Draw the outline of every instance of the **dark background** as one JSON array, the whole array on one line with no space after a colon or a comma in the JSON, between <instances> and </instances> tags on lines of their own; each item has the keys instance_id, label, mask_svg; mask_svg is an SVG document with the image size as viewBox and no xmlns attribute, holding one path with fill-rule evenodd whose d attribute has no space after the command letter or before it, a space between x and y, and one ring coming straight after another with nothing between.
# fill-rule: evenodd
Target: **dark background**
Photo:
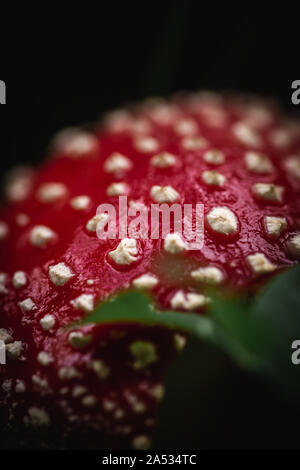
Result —
<instances>
[{"instance_id":1,"label":"dark background","mask_svg":"<svg viewBox=\"0 0 300 470\"><path fill-rule=\"evenodd\" d=\"M149 95L166 94L185 89L236 89L275 97L289 112L300 112L291 102L291 82L300 78L300 16L294 5L276 6L253 6L243 2L231 12L228 5L220 7L218 3L204 9L204 3L187 1L144 3L138 7L128 4L122 7L117 3L111 5L111 11L105 11L101 3L91 9L82 5L78 8L79 18L75 22L70 12L63 18L61 8L43 6L38 20L35 11L31 18L33 26L24 18L19 8L12 28L1 30L0 78L7 84L7 104L0 107L0 141L1 173L16 163L31 163L40 161L53 134L63 127L95 121L106 110ZM184 448L192 447L209 448L262 448L299 447L298 424L300 419L299 404L289 403L261 381L241 371L224 355L209 346L192 344L176 370L171 371L170 382L173 388L167 392L168 399L162 411L162 423L155 440L157 446ZM190 359L191 368L185 367ZM199 361L194 361L195 354L199 357Z\"/></svg>"},{"instance_id":2,"label":"dark background","mask_svg":"<svg viewBox=\"0 0 300 470\"><path fill-rule=\"evenodd\" d=\"M165 94L184 89L235 89L255 92L276 97L283 105L292 110L296 108L291 102L291 82L300 76L299 14L293 6L250 6L246 3L235 5L233 11L217 3L204 9L204 2L182 1L147 3L130 8L117 3L107 10L103 10L103 4L99 3L99 11L82 7L79 11L80 20L75 21L68 11L64 17L61 10L49 10L45 7L42 22L33 16L30 23L27 18L22 21L22 12L18 12L14 29L6 31L4 17L1 33L0 79L5 80L7 87L7 106L0 106L1 132L1 171L15 163L37 161L42 158L49 140L56 131L64 127L97 120L103 111L150 95Z\"/></svg>"}]
</instances>

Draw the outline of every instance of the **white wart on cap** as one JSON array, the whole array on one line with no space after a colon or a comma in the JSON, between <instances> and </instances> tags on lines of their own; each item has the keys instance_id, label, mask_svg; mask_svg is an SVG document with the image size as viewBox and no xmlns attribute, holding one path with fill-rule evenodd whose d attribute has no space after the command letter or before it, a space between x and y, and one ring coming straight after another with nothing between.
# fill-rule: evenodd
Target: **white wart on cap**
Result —
<instances>
[{"instance_id":1,"label":"white wart on cap","mask_svg":"<svg viewBox=\"0 0 300 470\"><path fill-rule=\"evenodd\" d=\"M111 155L107 159L104 163L104 170L108 173L114 173L121 174L126 171L130 170L132 166L132 161L123 155L117 152L116 152Z\"/></svg>"},{"instance_id":2,"label":"white wart on cap","mask_svg":"<svg viewBox=\"0 0 300 470\"><path fill-rule=\"evenodd\" d=\"M203 160L207 163L214 165L219 165L224 163L225 161L225 157L223 153L219 150L215 149L211 150L209 150L204 153L203 156Z\"/></svg>"},{"instance_id":3,"label":"white wart on cap","mask_svg":"<svg viewBox=\"0 0 300 470\"><path fill-rule=\"evenodd\" d=\"M170 302L172 308L176 309L193 310L200 308L206 305L208 301L207 297L202 294L192 293L186 293L185 295L183 291L178 291L172 298Z\"/></svg>"},{"instance_id":4,"label":"white wart on cap","mask_svg":"<svg viewBox=\"0 0 300 470\"><path fill-rule=\"evenodd\" d=\"M162 152L152 157L150 162L153 167L162 168L166 168L174 166L176 162L176 157L172 154L168 152Z\"/></svg>"},{"instance_id":5,"label":"white wart on cap","mask_svg":"<svg viewBox=\"0 0 300 470\"><path fill-rule=\"evenodd\" d=\"M278 237L281 233L283 231L287 228L287 221L285 217L267 216L264 219L264 223L265 229L268 235L275 237Z\"/></svg>"},{"instance_id":6,"label":"white wart on cap","mask_svg":"<svg viewBox=\"0 0 300 470\"><path fill-rule=\"evenodd\" d=\"M229 208L225 207L215 207L209 211L206 217L208 223L212 230L218 233L226 235L233 234L238 231L238 223L237 219L235 215Z\"/></svg>"},{"instance_id":7,"label":"white wart on cap","mask_svg":"<svg viewBox=\"0 0 300 470\"><path fill-rule=\"evenodd\" d=\"M70 204L73 209L78 210L84 210L89 206L90 202L91 201L89 196L85 195L79 195L81 196L77 196L71 199Z\"/></svg>"},{"instance_id":8,"label":"white wart on cap","mask_svg":"<svg viewBox=\"0 0 300 470\"><path fill-rule=\"evenodd\" d=\"M46 226L42 225L37 225L31 230L29 238L31 245L38 247L44 247L51 241L56 238L56 234L53 230Z\"/></svg>"},{"instance_id":9,"label":"white wart on cap","mask_svg":"<svg viewBox=\"0 0 300 470\"><path fill-rule=\"evenodd\" d=\"M153 185L151 189L150 194L153 200L159 203L163 203L174 202L180 198L179 194L173 187L169 186L164 186Z\"/></svg>"},{"instance_id":10,"label":"white wart on cap","mask_svg":"<svg viewBox=\"0 0 300 470\"><path fill-rule=\"evenodd\" d=\"M213 266L209 267L210 266L206 267L201 267L191 272L191 277L197 281L197 282L201 282L209 284L218 284L222 282L224 278L223 272L218 268Z\"/></svg>"},{"instance_id":11,"label":"white wart on cap","mask_svg":"<svg viewBox=\"0 0 300 470\"><path fill-rule=\"evenodd\" d=\"M168 252L169 253L174 254L179 253L185 250L185 244L180 234L178 233L171 233L167 234L164 240L164 250Z\"/></svg>"},{"instance_id":12,"label":"white wart on cap","mask_svg":"<svg viewBox=\"0 0 300 470\"><path fill-rule=\"evenodd\" d=\"M275 265L269 261L267 257L262 253L255 253L255 254L247 256L247 260L253 272L254 273L259 275L260 274L270 273L274 271L276 269L276 265Z\"/></svg>"},{"instance_id":13,"label":"white wart on cap","mask_svg":"<svg viewBox=\"0 0 300 470\"><path fill-rule=\"evenodd\" d=\"M226 177L222 174L215 170L207 171L209 170L202 172L202 181L208 185L217 186L222 186L224 185L226 181Z\"/></svg>"},{"instance_id":14,"label":"white wart on cap","mask_svg":"<svg viewBox=\"0 0 300 470\"><path fill-rule=\"evenodd\" d=\"M20 288L26 285L27 281L27 276L25 272L23 271L16 271L13 276L12 280L13 284L16 289Z\"/></svg>"},{"instance_id":15,"label":"white wart on cap","mask_svg":"<svg viewBox=\"0 0 300 470\"><path fill-rule=\"evenodd\" d=\"M276 185L272 183L257 183L252 186L252 191L255 196L262 200L276 202L282 202L284 189L282 186Z\"/></svg>"},{"instance_id":16,"label":"white wart on cap","mask_svg":"<svg viewBox=\"0 0 300 470\"><path fill-rule=\"evenodd\" d=\"M109 256L114 260L116 264L122 265L126 265L130 264L138 259L137 257L138 251L137 247L137 243L135 239L125 238L124 238L119 244L115 250L109 252Z\"/></svg>"},{"instance_id":17,"label":"white wart on cap","mask_svg":"<svg viewBox=\"0 0 300 470\"><path fill-rule=\"evenodd\" d=\"M57 286L61 286L67 283L74 275L70 269L65 263L62 262L55 265L49 267L49 276L51 281Z\"/></svg>"},{"instance_id":18,"label":"white wart on cap","mask_svg":"<svg viewBox=\"0 0 300 470\"><path fill-rule=\"evenodd\" d=\"M134 279L133 282L134 287L138 288L139 289L144 289L146 290L154 288L158 283L158 279L154 275L150 274L144 274L139 277Z\"/></svg>"},{"instance_id":19,"label":"white wart on cap","mask_svg":"<svg viewBox=\"0 0 300 470\"><path fill-rule=\"evenodd\" d=\"M67 189L65 185L61 183L44 183L38 188L37 193L37 198L40 202L47 203L51 203L55 202L59 200L65 196L67 192Z\"/></svg>"},{"instance_id":20,"label":"white wart on cap","mask_svg":"<svg viewBox=\"0 0 300 470\"><path fill-rule=\"evenodd\" d=\"M300 232L290 238L286 243L287 248L289 253L292 257L296 259L300 259Z\"/></svg>"},{"instance_id":21,"label":"white wart on cap","mask_svg":"<svg viewBox=\"0 0 300 470\"><path fill-rule=\"evenodd\" d=\"M134 146L139 152L144 153L150 153L155 152L157 151L159 147L159 143L155 138L151 137L139 137L141 138L137 138L134 142Z\"/></svg>"},{"instance_id":22,"label":"white wart on cap","mask_svg":"<svg viewBox=\"0 0 300 470\"><path fill-rule=\"evenodd\" d=\"M266 155L259 153L251 151L252 152L247 152L245 155L245 160L246 168L250 171L255 173L264 174L272 173L274 169L273 165L271 161Z\"/></svg>"},{"instance_id":23,"label":"white wart on cap","mask_svg":"<svg viewBox=\"0 0 300 470\"><path fill-rule=\"evenodd\" d=\"M113 196L124 195L128 192L129 188L127 184L122 182L115 182L108 186L106 193L109 196Z\"/></svg>"}]
</instances>

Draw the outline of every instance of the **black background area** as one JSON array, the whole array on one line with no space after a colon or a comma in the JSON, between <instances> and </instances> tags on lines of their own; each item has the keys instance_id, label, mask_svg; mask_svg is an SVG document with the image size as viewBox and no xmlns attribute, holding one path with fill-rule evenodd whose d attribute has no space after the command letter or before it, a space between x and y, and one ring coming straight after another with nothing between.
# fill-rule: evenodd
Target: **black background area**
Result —
<instances>
[{"instance_id":1,"label":"black background area","mask_svg":"<svg viewBox=\"0 0 300 470\"><path fill-rule=\"evenodd\" d=\"M274 96L289 112L298 113L300 108L291 103L291 82L300 78L300 56L299 13L292 4L260 6L242 2L231 11L228 5L220 7L218 3L205 8L202 2L178 1L176 2L144 3L137 7L132 4L121 5L114 3L109 12L104 11L102 2L95 11L82 4L77 12L82 19L73 20L70 10L63 19L60 10L53 6L50 11L45 7L33 28L18 10L11 26L4 28L6 21L2 17L0 72L0 79L5 81L7 86L7 104L0 107L0 154L1 175L10 167L18 163L34 163L40 161L45 154L50 138L61 128L96 121L104 111L150 95L167 94L180 90L189 90L205 88L218 90L229 89L254 92L267 96ZM200 423L193 419L189 428L189 419L183 413L173 416L180 399L176 394L163 412L163 426L156 435L156 445L183 447L196 446L200 448L276 448L299 447L298 440L299 406L290 404L255 378L242 372L218 352L202 346L201 360L191 366L189 374L179 371L179 381L188 380L188 376L194 375L195 391L203 405L198 412ZM206 393L212 374L212 367L217 387L213 393ZM182 407L190 399L182 386ZM218 372L223 366L226 373L221 379ZM175 427L184 425L176 437ZM167 422L171 422L172 433L168 432ZM180 424L180 416L185 417Z\"/></svg>"}]
</instances>

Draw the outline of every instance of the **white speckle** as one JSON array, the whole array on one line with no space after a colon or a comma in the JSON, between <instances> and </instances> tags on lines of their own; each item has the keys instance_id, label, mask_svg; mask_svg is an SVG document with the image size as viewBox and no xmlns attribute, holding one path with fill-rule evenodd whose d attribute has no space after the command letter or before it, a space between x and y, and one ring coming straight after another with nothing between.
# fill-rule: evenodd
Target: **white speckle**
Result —
<instances>
[{"instance_id":1,"label":"white speckle","mask_svg":"<svg viewBox=\"0 0 300 470\"><path fill-rule=\"evenodd\" d=\"M58 377L62 380L72 380L73 378L77 378L81 377L81 375L77 370L75 367L71 366L63 366L65 367L61 367L58 371Z\"/></svg>"},{"instance_id":2,"label":"white speckle","mask_svg":"<svg viewBox=\"0 0 300 470\"><path fill-rule=\"evenodd\" d=\"M191 119L182 119L176 124L174 129L177 134L183 136L192 136L198 133L198 127L197 122Z\"/></svg>"},{"instance_id":3,"label":"white speckle","mask_svg":"<svg viewBox=\"0 0 300 470\"><path fill-rule=\"evenodd\" d=\"M5 284L7 281L7 274L5 273L0 273L0 294L6 294L8 291L5 286Z\"/></svg>"},{"instance_id":4,"label":"white speckle","mask_svg":"<svg viewBox=\"0 0 300 470\"><path fill-rule=\"evenodd\" d=\"M159 98L160 103L156 102L156 103L146 104L147 111L151 119L158 124L162 126L169 125L173 123L178 115L178 108L173 104L169 104L162 102Z\"/></svg>"},{"instance_id":5,"label":"white speckle","mask_svg":"<svg viewBox=\"0 0 300 470\"><path fill-rule=\"evenodd\" d=\"M255 130L245 123L241 122L239 122L233 125L233 133L240 143L251 146L252 147L257 147L261 145L262 141L262 140L260 136L257 132L256 130Z\"/></svg>"},{"instance_id":6,"label":"white speckle","mask_svg":"<svg viewBox=\"0 0 300 470\"><path fill-rule=\"evenodd\" d=\"M91 407L95 406L97 402L97 398L95 396L91 395L88 395L84 397L81 402L83 406L87 407Z\"/></svg>"},{"instance_id":7,"label":"white speckle","mask_svg":"<svg viewBox=\"0 0 300 470\"><path fill-rule=\"evenodd\" d=\"M12 169L7 176L6 181L5 188L5 194L8 200L12 202L18 202L24 200L29 194L31 190L33 182L34 172L30 167L23 166L19 166Z\"/></svg>"},{"instance_id":8,"label":"white speckle","mask_svg":"<svg viewBox=\"0 0 300 470\"><path fill-rule=\"evenodd\" d=\"M49 267L49 276L51 281L57 286L61 286L67 283L74 275L70 269L65 263L62 262L55 265Z\"/></svg>"},{"instance_id":9,"label":"white speckle","mask_svg":"<svg viewBox=\"0 0 300 470\"><path fill-rule=\"evenodd\" d=\"M209 185L222 186L224 185L226 181L226 177L222 174L216 171L217 170L213 170L211 171L204 171L202 174L202 179L205 183Z\"/></svg>"},{"instance_id":10,"label":"white speckle","mask_svg":"<svg viewBox=\"0 0 300 470\"><path fill-rule=\"evenodd\" d=\"M44 183L38 188L37 193L37 197L40 202L46 203L50 203L55 202L62 198L66 195L67 191L67 189L65 185L61 183Z\"/></svg>"},{"instance_id":11,"label":"white speckle","mask_svg":"<svg viewBox=\"0 0 300 470\"><path fill-rule=\"evenodd\" d=\"M272 173L274 168L272 163L271 161L266 155L252 151L245 153L245 163L248 170L253 172L256 173L263 174L267 174Z\"/></svg>"},{"instance_id":12,"label":"white speckle","mask_svg":"<svg viewBox=\"0 0 300 470\"><path fill-rule=\"evenodd\" d=\"M149 208L143 203L138 201L134 201L132 200L130 201L129 202L129 207L137 211L142 211Z\"/></svg>"},{"instance_id":13,"label":"white speckle","mask_svg":"<svg viewBox=\"0 0 300 470\"><path fill-rule=\"evenodd\" d=\"M287 221L285 217L266 216L264 219L264 223L266 231L269 235L277 237L281 234L281 232L287 228Z\"/></svg>"},{"instance_id":14,"label":"white speckle","mask_svg":"<svg viewBox=\"0 0 300 470\"><path fill-rule=\"evenodd\" d=\"M71 199L70 204L73 209L78 210L84 210L89 206L90 202L91 201L89 196L85 195L79 195L81 196L77 196Z\"/></svg>"},{"instance_id":15,"label":"white speckle","mask_svg":"<svg viewBox=\"0 0 300 470\"><path fill-rule=\"evenodd\" d=\"M100 224L101 228L105 228L104 227L107 222L109 218L109 215L106 213L99 213L101 214L97 214L88 221L86 225L86 229L91 232L96 232L97 228L97 225Z\"/></svg>"},{"instance_id":16,"label":"white speckle","mask_svg":"<svg viewBox=\"0 0 300 470\"><path fill-rule=\"evenodd\" d=\"M45 331L49 331L50 330L54 327L55 323L55 317L51 314L46 314L42 319L41 317L40 323L42 327Z\"/></svg>"},{"instance_id":17,"label":"white speckle","mask_svg":"<svg viewBox=\"0 0 300 470\"><path fill-rule=\"evenodd\" d=\"M7 238L9 231L9 229L7 223L3 221L0 221L0 240L2 240L6 238Z\"/></svg>"},{"instance_id":18,"label":"white speckle","mask_svg":"<svg viewBox=\"0 0 300 470\"><path fill-rule=\"evenodd\" d=\"M206 139L200 136L194 137L186 137L182 139L181 144L184 149L190 151L195 151L200 150L204 148L208 145L208 143Z\"/></svg>"},{"instance_id":19,"label":"white speckle","mask_svg":"<svg viewBox=\"0 0 300 470\"><path fill-rule=\"evenodd\" d=\"M219 165L224 163L225 161L225 157L223 153L219 150L215 149L211 150L209 150L204 153L203 156L203 160L207 163L214 165Z\"/></svg>"},{"instance_id":20,"label":"white speckle","mask_svg":"<svg viewBox=\"0 0 300 470\"><path fill-rule=\"evenodd\" d=\"M19 358L21 354L23 348L22 346L22 342L20 341L15 341L6 345L6 350L10 358L15 360Z\"/></svg>"},{"instance_id":21,"label":"white speckle","mask_svg":"<svg viewBox=\"0 0 300 470\"><path fill-rule=\"evenodd\" d=\"M137 436L133 439L131 444L133 448L133 449L140 450L147 450L150 448L151 444L150 438L145 435L140 435L138 436Z\"/></svg>"},{"instance_id":22,"label":"white speckle","mask_svg":"<svg viewBox=\"0 0 300 470\"><path fill-rule=\"evenodd\" d=\"M29 221L30 220L28 215L23 213L18 213L20 214L17 214L15 219L18 226L24 227L24 226L28 225Z\"/></svg>"},{"instance_id":23,"label":"white speckle","mask_svg":"<svg viewBox=\"0 0 300 470\"><path fill-rule=\"evenodd\" d=\"M150 161L151 165L158 168L166 168L174 166L176 162L176 157L172 154L168 152L162 152L157 155L153 156Z\"/></svg>"},{"instance_id":24,"label":"white speckle","mask_svg":"<svg viewBox=\"0 0 300 470\"><path fill-rule=\"evenodd\" d=\"M4 329L5 328L0 328L0 341L1 341L7 344L8 342L9 344L12 340L13 339L8 330Z\"/></svg>"},{"instance_id":25,"label":"white speckle","mask_svg":"<svg viewBox=\"0 0 300 470\"><path fill-rule=\"evenodd\" d=\"M300 179L300 156L295 155L297 156L289 156L286 162L286 167L290 174L294 176L295 178Z\"/></svg>"},{"instance_id":26,"label":"white speckle","mask_svg":"<svg viewBox=\"0 0 300 470\"><path fill-rule=\"evenodd\" d=\"M76 398L83 395L83 394L87 393L87 388L83 386L79 385L78 385L74 387L72 392L72 396L75 398Z\"/></svg>"},{"instance_id":27,"label":"white speckle","mask_svg":"<svg viewBox=\"0 0 300 470\"><path fill-rule=\"evenodd\" d=\"M269 109L262 107L264 106L258 105L253 105L253 106L247 109L245 113L245 121L251 125L251 126L261 128L271 124L273 120L273 116Z\"/></svg>"},{"instance_id":28,"label":"white speckle","mask_svg":"<svg viewBox=\"0 0 300 470\"><path fill-rule=\"evenodd\" d=\"M115 409L116 405L113 401L109 400L108 401L107 399L103 401L103 409L108 412L109 412Z\"/></svg>"},{"instance_id":29,"label":"white speckle","mask_svg":"<svg viewBox=\"0 0 300 470\"><path fill-rule=\"evenodd\" d=\"M185 348L186 344L186 337L178 333L177 332L174 336L174 341L175 349L179 352L183 350Z\"/></svg>"},{"instance_id":30,"label":"white speckle","mask_svg":"<svg viewBox=\"0 0 300 470\"><path fill-rule=\"evenodd\" d=\"M164 186L153 185L151 189L150 194L153 200L159 203L172 202L173 202L179 199L179 194L173 187L169 186Z\"/></svg>"},{"instance_id":31,"label":"white speckle","mask_svg":"<svg viewBox=\"0 0 300 470\"><path fill-rule=\"evenodd\" d=\"M53 357L49 354L43 351L40 351L37 356L37 360L41 365L46 366L47 366L54 361Z\"/></svg>"},{"instance_id":32,"label":"white speckle","mask_svg":"<svg viewBox=\"0 0 300 470\"><path fill-rule=\"evenodd\" d=\"M19 302L18 304L23 313L29 312L33 310L36 310L37 308L35 304L32 300L33 299L28 298L24 300Z\"/></svg>"},{"instance_id":33,"label":"white speckle","mask_svg":"<svg viewBox=\"0 0 300 470\"><path fill-rule=\"evenodd\" d=\"M73 331L75 332L71 332L68 337L68 340L71 346L72 346L79 349L84 347L91 342L92 338L90 335L85 335L81 332L79 331Z\"/></svg>"},{"instance_id":34,"label":"white speckle","mask_svg":"<svg viewBox=\"0 0 300 470\"><path fill-rule=\"evenodd\" d=\"M150 133L152 128L150 122L145 119L141 118L135 118L137 119L133 119L130 125L130 129L129 129L132 135L145 135Z\"/></svg>"},{"instance_id":35,"label":"white speckle","mask_svg":"<svg viewBox=\"0 0 300 470\"><path fill-rule=\"evenodd\" d=\"M225 207L213 207L207 215L207 220L211 228L216 232L226 235L232 234L237 232L238 228L238 223L237 219L235 215L229 208Z\"/></svg>"},{"instance_id":36,"label":"white speckle","mask_svg":"<svg viewBox=\"0 0 300 470\"><path fill-rule=\"evenodd\" d=\"M121 265L126 265L131 263L137 260L138 249L137 248L137 243L135 239L125 238L119 243L119 244L115 250L109 252L109 256L118 264Z\"/></svg>"},{"instance_id":37,"label":"white speckle","mask_svg":"<svg viewBox=\"0 0 300 470\"><path fill-rule=\"evenodd\" d=\"M48 414L44 409L36 407L30 407L28 411L28 417L23 418L26 425L30 425L34 427L48 427L50 424L50 418Z\"/></svg>"},{"instance_id":38,"label":"white speckle","mask_svg":"<svg viewBox=\"0 0 300 470\"><path fill-rule=\"evenodd\" d=\"M70 302L76 309L82 310L88 312L92 311L94 308L94 296L91 294L81 294L81 295Z\"/></svg>"},{"instance_id":39,"label":"white speckle","mask_svg":"<svg viewBox=\"0 0 300 470\"><path fill-rule=\"evenodd\" d=\"M222 282L224 278L222 271L219 268L212 266L210 267L201 267L196 270L192 271L191 274L192 278L199 282L207 283L208 284L218 284Z\"/></svg>"},{"instance_id":40,"label":"white speckle","mask_svg":"<svg viewBox=\"0 0 300 470\"><path fill-rule=\"evenodd\" d=\"M143 137L136 139L134 142L134 146L139 152L144 153L151 153L157 151L159 147L159 143L155 138L151 137Z\"/></svg>"},{"instance_id":41,"label":"white speckle","mask_svg":"<svg viewBox=\"0 0 300 470\"><path fill-rule=\"evenodd\" d=\"M124 172L129 171L132 167L132 163L130 159L119 153L115 152L104 162L104 170L108 173L113 173L118 175L122 175Z\"/></svg>"},{"instance_id":42,"label":"white speckle","mask_svg":"<svg viewBox=\"0 0 300 470\"><path fill-rule=\"evenodd\" d=\"M32 380L33 384L37 386L38 388L43 389L43 392L48 392L50 391L49 386L47 379L43 378L36 374L32 375Z\"/></svg>"},{"instance_id":43,"label":"white speckle","mask_svg":"<svg viewBox=\"0 0 300 470\"><path fill-rule=\"evenodd\" d=\"M86 282L86 284L90 286L93 285L94 285L94 280L92 279L88 279Z\"/></svg>"},{"instance_id":44,"label":"white speckle","mask_svg":"<svg viewBox=\"0 0 300 470\"><path fill-rule=\"evenodd\" d=\"M255 253L255 254L247 256L247 259L251 267L253 272L256 274L261 274L273 272L276 268L276 265L272 264L266 257L264 254L260 253Z\"/></svg>"},{"instance_id":45,"label":"white speckle","mask_svg":"<svg viewBox=\"0 0 300 470\"><path fill-rule=\"evenodd\" d=\"M20 288L26 285L27 281L27 276L25 272L23 271L16 271L13 275L12 282L15 288Z\"/></svg>"},{"instance_id":46,"label":"white speckle","mask_svg":"<svg viewBox=\"0 0 300 470\"><path fill-rule=\"evenodd\" d=\"M88 132L80 131L73 129L68 129L58 134L55 140L56 142L56 147L70 158L78 159L83 158L89 155L93 152L98 148L98 143L96 137Z\"/></svg>"},{"instance_id":47,"label":"white speckle","mask_svg":"<svg viewBox=\"0 0 300 470\"><path fill-rule=\"evenodd\" d=\"M171 233L167 234L164 240L164 250L170 253L175 254L181 252L186 249L185 248L185 244L180 234L178 233Z\"/></svg>"},{"instance_id":48,"label":"white speckle","mask_svg":"<svg viewBox=\"0 0 300 470\"><path fill-rule=\"evenodd\" d=\"M268 201L281 202L282 202L282 197L284 188L281 186L276 185L272 183L257 183L252 186L252 190L253 194L261 199Z\"/></svg>"},{"instance_id":49,"label":"white speckle","mask_svg":"<svg viewBox=\"0 0 300 470\"><path fill-rule=\"evenodd\" d=\"M134 279L133 283L134 287L138 288L139 289L151 289L155 287L158 283L158 280L154 275L150 274L144 274L139 277L135 279Z\"/></svg>"},{"instance_id":50,"label":"white speckle","mask_svg":"<svg viewBox=\"0 0 300 470\"><path fill-rule=\"evenodd\" d=\"M94 360L89 363L89 368L91 368L99 378L104 380L109 376L110 372L110 371L109 367L105 364L103 360L99 359L95 360Z\"/></svg>"},{"instance_id":51,"label":"white speckle","mask_svg":"<svg viewBox=\"0 0 300 470\"><path fill-rule=\"evenodd\" d=\"M56 237L56 233L54 231L47 227L43 225L37 225L31 230L29 238L31 245L38 247L44 247L51 241Z\"/></svg>"},{"instance_id":52,"label":"white speckle","mask_svg":"<svg viewBox=\"0 0 300 470\"><path fill-rule=\"evenodd\" d=\"M115 182L108 186L106 193L109 196L113 196L124 195L129 191L129 187L126 183L120 182Z\"/></svg>"},{"instance_id":53,"label":"white speckle","mask_svg":"<svg viewBox=\"0 0 300 470\"><path fill-rule=\"evenodd\" d=\"M300 259L300 233L297 233L289 239L286 243L287 248L291 256L296 259Z\"/></svg>"},{"instance_id":54,"label":"white speckle","mask_svg":"<svg viewBox=\"0 0 300 470\"><path fill-rule=\"evenodd\" d=\"M26 391L26 387L24 381L23 381L19 379L16 380L15 391L17 393L24 393Z\"/></svg>"},{"instance_id":55,"label":"white speckle","mask_svg":"<svg viewBox=\"0 0 300 470\"><path fill-rule=\"evenodd\" d=\"M111 132L115 133L122 132L129 130L130 127L132 122L132 117L130 113L126 110L124 109L115 109L115 110L107 112L104 117L104 124L107 129Z\"/></svg>"},{"instance_id":56,"label":"white speckle","mask_svg":"<svg viewBox=\"0 0 300 470\"><path fill-rule=\"evenodd\" d=\"M119 420L123 418L125 414L123 410L119 408L119 409L116 410L114 414L114 418L117 420Z\"/></svg>"},{"instance_id":57,"label":"white speckle","mask_svg":"<svg viewBox=\"0 0 300 470\"><path fill-rule=\"evenodd\" d=\"M194 293L190 293L184 294L183 291L178 291L172 298L170 303L172 308L177 309L194 310L204 306L207 305L208 300L205 295Z\"/></svg>"},{"instance_id":58,"label":"white speckle","mask_svg":"<svg viewBox=\"0 0 300 470\"><path fill-rule=\"evenodd\" d=\"M5 380L4 380L1 387L2 389L5 393L9 393L11 391L12 387L12 379L7 379Z\"/></svg>"},{"instance_id":59,"label":"white speckle","mask_svg":"<svg viewBox=\"0 0 300 470\"><path fill-rule=\"evenodd\" d=\"M150 395L154 397L157 401L161 401L163 398L165 393L165 389L163 385L162 384L158 384L154 386L150 389Z\"/></svg>"},{"instance_id":60,"label":"white speckle","mask_svg":"<svg viewBox=\"0 0 300 470\"><path fill-rule=\"evenodd\" d=\"M0 284L0 294L7 294L8 292L8 291L5 286L4 284Z\"/></svg>"}]
</instances>

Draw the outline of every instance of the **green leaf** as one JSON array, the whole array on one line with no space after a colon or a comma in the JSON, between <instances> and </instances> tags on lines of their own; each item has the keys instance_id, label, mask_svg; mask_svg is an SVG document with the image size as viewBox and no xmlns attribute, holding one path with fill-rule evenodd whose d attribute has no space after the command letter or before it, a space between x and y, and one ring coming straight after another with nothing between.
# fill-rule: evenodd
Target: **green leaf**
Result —
<instances>
[{"instance_id":1,"label":"green leaf","mask_svg":"<svg viewBox=\"0 0 300 470\"><path fill-rule=\"evenodd\" d=\"M139 323L151 326L161 326L176 330L180 330L198 337L202 339L212 339L214 335L214 324L208 317L200 316L196 314L188 314L184 312L163 311L163 312L156 310L148 297L140 292L136 291L129 291L118 296L98 306L92 314L84 318L79 324L96 323Z\"/></svg>"},{"instance_id":2,"label":"green leaf","mask_svg":"<svg viewBox=\"0 0 300 470\"><path fill-rule=\"evenodd\" d=\"M299 397L300 389L300 369L292 363L291 356L293 351L292 346L293 341L300 338L300 266L284 271L283 274L276 276L252 302L244 302L240 300L225 300L219 297L214 300L211 311L211 317L221 326L227 341L223 345L219 343L233 358L241 364L256 371L267 380L271 381L291 396ZM251 357L251 361L247 363L247 357Z\"/></svg>"},{"instance_id":3,"label":"green leaf","mask_svg":"<svg viewBox=\"0 0 300 470\"><path fill-rule=\"evenodd\" d=\"M286 271L269 283L263 293L257 297L253 307L253 322L257 323L264 326L265 336L270 338L268 346L261 357L261 371L278 384L284 391L293 396L298 397L300 392L300 367L293 364L291 358L293 351L292 346L293 340L300 340L300 265Z\"/></svg>"},{"instance_id":4,"label":"green leaf","mask_svg":"<svg viewBox=\"0 0 300 470\"><path fill-rule=\"evenodd\" d=\"M300 267L298 266L274 278L256 298L230 298L212 293L212 299L209 314L205 315L171 311L160 311L156 309L149 297L139 291L130 291L121 294L98 306L92 314L84 318L78 325L93 323L138 323L151 326L160 326L175 330L179 330L202 340L207 340L216 345L228 354L236 362L245 368L259 373L267 379L273 381L288 393L296 394L300 393L300 369L293 365L291 359L292 350L291 346L293 341L300 338Z\"/></svg>"}]
</instances>

